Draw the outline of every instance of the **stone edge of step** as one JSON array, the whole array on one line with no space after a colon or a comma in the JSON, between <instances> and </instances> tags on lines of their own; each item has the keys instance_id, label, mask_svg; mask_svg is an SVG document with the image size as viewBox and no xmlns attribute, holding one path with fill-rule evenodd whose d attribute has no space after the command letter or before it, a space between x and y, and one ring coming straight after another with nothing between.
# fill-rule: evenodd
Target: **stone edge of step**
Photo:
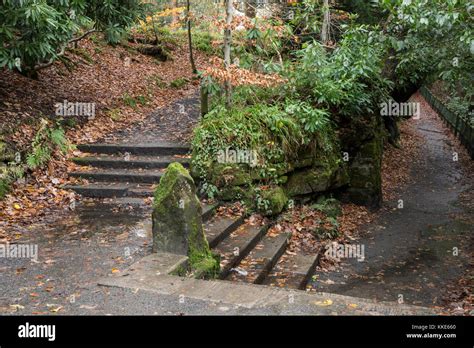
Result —
<instances>
[{"instance_id":1,"label":"stone edge of step","mask_svg":"<svg viewBox=\"0 0 474 348\"><path fill-rule=\"evenodd\" d=\"M291 293L295 305L308 306L309 315L327 315L331 314L360 315L374 314L391 315L438 315L436 311L430 308L381 301L379 302L373 300L329 293L309 293L305 291L272 287L247 283L230 282L221 280L202 280L169 275L185 262L187 258L181 255L167 254L159 254L149 255L136 262L122 273L109 276L98 280L98 285L102 286L145 291L164 296L182 296L210 303L228 304L250 309L268 306L277 306L282 310L286 309ZM327 305L329 298L332 305Z\"/></svg>"}]
</instances>

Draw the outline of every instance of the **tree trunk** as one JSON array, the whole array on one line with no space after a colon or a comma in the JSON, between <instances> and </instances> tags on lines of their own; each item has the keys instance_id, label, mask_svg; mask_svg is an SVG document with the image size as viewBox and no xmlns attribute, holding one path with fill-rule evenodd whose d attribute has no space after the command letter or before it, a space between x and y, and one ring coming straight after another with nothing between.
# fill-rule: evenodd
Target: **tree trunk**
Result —
<instances>
[{"instance_id":1,"label":"tree trunk","mask_svg":"<svg viewBox=\"0 0 474 348\"><path fill-rule=\"evenodd\" d=\"M231 26L233 18L233 0L225 0L226 8L226 27L224 33L224 61L226 70L229 70L231 66L231 55L232 33ZM231 82L228 77L225 82L226 109L230 109L232 102L232 89Z\"/></svg>"},{"instance_id":2,"label":"tree trunk","mask_svg":"<svg viewBox=\"0 0 474 348\"><path fill-rule=\"evenodd\" d=\"M323 21L321 33L321 40L323 44L323 45L327 45L330 40L330 15L329 0L324 0L323 9Z\"/></svg>"},{"instance_id":3,"label":"tree trunk","mask_svg":"<svg viewBox=\"0 0 474 348\"><path fill-rule=\"evenodd\" d=\"M209 113L209 96L207 86L204 86L202 83L200 87L201 111L201 116L203 117Z\"/></svg>"},{"instance_id":4,"label":"tree trunk","mask_svg":"<svg viewBox=\"0 0 474 348\"><path fill-rule=\"evenodd\" d=\"M187 24L188 40L190 56L190 61L192 69L193 74L197 74L197 70L195 62L193 53L192 34L190 8L190 0L187 0Z\"/></svg>"}]
</instances>

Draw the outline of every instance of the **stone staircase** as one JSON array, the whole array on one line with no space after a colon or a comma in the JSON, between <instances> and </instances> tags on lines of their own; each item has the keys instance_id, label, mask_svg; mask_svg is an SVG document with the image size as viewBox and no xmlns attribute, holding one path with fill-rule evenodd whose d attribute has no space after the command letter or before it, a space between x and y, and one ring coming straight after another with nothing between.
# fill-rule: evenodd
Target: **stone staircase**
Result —
<instances>
[{"instance_id":1,"label":"stone staircase","mask_svg":"<svg viewBox=\"0 0 474 348\"><path fill-rule=\"evenodd\" d=\"M214 213L219 204L210 207L205 206L209 213L203 215L204 231L211 248L221 256L221 271L219 279L245 283L262 284L272 286L304 290L315 271L319 261L320 252L316 255L293 254L287 251L291 233L270 231L271 224L256 222L252 219L238 216L232 217L223 216Z\"/></svg>"},{"instance_id":2,"label":"stone staircase","mask_svg":"<svg viewBox=\"0 0 474 348\"><path fill-rule=\"evenodd\" d=\"M272 236L261 232L253 241L256 245L247 249L241 254L241 259L237 265L237 271L231 272L226 276L227 280L289 288L304 290L315 271L320 254L316 255L293 254L287 253L288 242L291 235L284 233ZM247 250L250 250L247 255Z\"/></svg>"},{"instance_id":3,"label":"stone staircase","mask_svg":"<svg viewBox=\"0 0 474 348\"><path fill-rule=\"evenodd\" d=\"M261 284L272 286L304 290L315 271L317 265L319 261L319 253L315 255L294 254L287 251L288 243L292 235L284 232L279 233L269 232L271 224L257 223L243 217L226 217L214 213L217 205L210 208L213 214L209 213L204 218L204 230L210 247L221 256L221 271L219 278L223 280L246 283Z\"/></svg>"},{"instance_id":4,"label":"stone staircase","mask_svg":"<svg viewBox=\"0 0 474 348\"><path fill-rule=\"evenodd\" d=\"M283 232L281 233L269 232L271 225L254 222L244 216L223 216L216 212L221 204L203 204L203 228L209 244L213 251L221 256L221 272L218 279L244 283L260 284L284 288L304 290L312 276L319 261L319 253L315 255L293 254L287 251L288 244L291 234ZM152 224L150 219L146 224L145 229L148 235L152 236Z\"/></svg>"},{"instance_id":5,"label":"stone staircase","mask_svg":"<svg viewBox=\"0 0 474 348\"><path fill-rule=\"evenodd\" d=\"M72 190L85 197L98 198L121 198L125 197L138 198L145 198L153 196L154 185L158 184L167 166L173 162L180 162L185 166L189 166L189 147L181 145L161 143L153 144L137 144L133 145L127 144L118 145L110 144L100 144L80 145L76 148L89 156L72 159L74 163L81 166L81 171L68 173L72 177L88 180L86 184L78 185L69 185L64 188Z\"/></svg>"},{"instance_id":6,"label":"stone staircase","mask_svg":"<svg viewBox=\"0 0 474 348\"><path fill-rule=\"evenodd\" d=\"M222 216L215 213L219 204L209 205L203 203L203 216L204 230L210 246L215 252L221 255L221 268L220 279L238 282L259 284L296 289L304 289L314 272L318 262L318 255L293 254L286 251L291 234L269 232L270 225L258 222L238 216ZM152 197L154 189L159 182L167 166L171 163L177 161L189 167L189 147L174 144L156 143L157 144L131 145L96 144L88 145L79 145L78 149L88 156L73 159L74 163L82 166L80 171L70 173L70 176L87 180L83 184L64 187L87 197L94 198L112 198L120 202L121 199L143 201L144 198ZM150 236L151 234L151 220L147 227Z\"/></svg>"}]
</instances>

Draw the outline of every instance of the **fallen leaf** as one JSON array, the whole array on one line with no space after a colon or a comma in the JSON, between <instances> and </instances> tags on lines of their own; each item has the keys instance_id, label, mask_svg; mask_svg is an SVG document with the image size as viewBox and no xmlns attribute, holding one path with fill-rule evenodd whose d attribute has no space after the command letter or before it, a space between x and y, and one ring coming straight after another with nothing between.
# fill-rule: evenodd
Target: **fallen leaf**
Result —
<instances>
[{"instance_id":1,"label":"fallen leaf","mask_svg":"<svg viewBox=\"0 0 474 348\"><path fill-rule=\"evenodd\" d=\"M327 299L323 301L316 301L312 303L318 306L329 306L333 304L333 301L331 299Z\"/></svg>"},{"instance_id":2,"label":"fallen leaf","mask_svg":"<svg viewBox=\"0 0 474 348\"><path fill-rule=\"evenodd\" d=\"M10 305L10 308L15 310L18 311L25 308L25 307L19 304L12 304L14 305Z\"/></svg>"},{"instance_id":3,"label":"fallen leaf","mask_svg":"<svg viewBox=\"0 0 474 348\"><path fill-rule=\"evenodd\" d=\"M84 309L91 310L96 309L97 306L90 306L86 305L82 305L81 304L80 309Z\"/></svg>"},{"instance_id":4,"label":"fallen leaf","mask_svg":"<svg viewBox=\"0 0 474 348\"><path fill-rule=\"evenodd\" d=\"M64 307L53 304L48 304L45 306L47 306L50 312L55 313L59 312Z\"/></svg>"}]
</instances>

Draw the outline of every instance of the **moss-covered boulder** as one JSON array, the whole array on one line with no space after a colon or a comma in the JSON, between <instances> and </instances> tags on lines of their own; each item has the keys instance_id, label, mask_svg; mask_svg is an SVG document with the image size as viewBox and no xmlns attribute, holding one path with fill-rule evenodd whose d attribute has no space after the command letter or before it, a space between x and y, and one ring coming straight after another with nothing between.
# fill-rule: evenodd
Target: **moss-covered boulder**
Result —
<instances>
[{"instance_id":1,"label":"moss-covered boulder","mask_svg":"<svg viewBox=\"0 0 474 348\"><path fill-rule=\"evenodd\" d=\"M323 192L329 189L331 185L334 172L333 168L325 166L318 166L305 170L297 171L290 175L288 181L285 185L285 189L289 197L293 197L315 193Z\"/></svg>"},{"instance_id":2,"label":"moss-covered boulder","mask_svg":"<svg viewBox=\"0 0 474 348\"><path fill-rule=\"evenodd\" d=\"M245 186L228 186L221 189L220 190L217 197L219 200L226 201L237 201L242 200L251 199L252 193L252 191L249 187Z\"/></svg>"},{"instance_id":3,"label":"moss-covered boulder","mask_svg":"<svg viewBox=\"0 0 474 348\"><path fill-rule=\"evenodd\" d=\"M312 158L303 158L296 160L293 166L295 169L299 169L304 168L311 167L314 161L314 159Z\"/></svg>"},{"instance_id":4,"label":"moss-covered boulder","mask_svg":"<svg viewBox=\"0 0 474 348\"><path fill-rule=\"evenodd\" d=\"M288 175L288 182L284 185L286 193L290 197L295 197L313 194L321 193L331 189L335 189L347 185L349 180L346 165L341 158L338 144L334 143L331 149L319 152L313 155L312 162L312 166L304 168L298 169ZM309 152L303 157L299 161L306 159Z\"/></svg>"},{"instance_id":5,"label":"moss-covered boulder","mask_svg":"<svg viewBox=\"0 0 474 348\"><path fill-rule=\"evenodd\" d=\"M347 166L346 163L342 163L338 170L337 169L332 179L331 188L332 189L338 189L342 187L347 186L350 182L349 171Z\"/></svg>"},{"instance_id":6,"label":"moss-covered boulder","mask_svg":"<svg viewBox=\"0 0 474 348\"><path fill-rule=\"evenodd\" d=\"M200 277L212 277L219 273L219 263L217 259L211 252L203 230L202 221L202 210L200 202L196 194L196 188L193 180L188 171L180 163L171 163L155 192L153 212L153 252L166 252L187 255L189 259L189 267Z\"/></svg>"},{"instance_id":7,"label":"moss-covered boulder","mask_svg":"<svg viewBox=\"0 0 474 348\"><path fill-rule=\"evenodd\" d=\"M227 164L215 163L210 169L209 175L212 183L218 187L240 186L243 185L248 184L252 181L252 177L249 170L246 165L231 164Z\"/></svg>"},{"instance_id":8,"label":"moss-covered boulder","mask_svg":"<svg viewBox=\"0 0 474 348\"><path fill-rule=\"evenodd\" d=\"M204 279L210 279L215 278L219 275L220 271L220 255L215 254L209 251L205 253L197 252L191 252L189 256L189 261L190 268L195 278Z\"/></svg>"},{"instance_id":9,"label":"moss-covered boulder","mask_svg":"<svg viewBox=\"0 0 474 348\"><path fill-rule=\"evenodd\" d=\"M262 190L260 196L262 205L258 208L263 215L270 216L274 216L280 214L288 203L288 198L284 190L280 186L276 186L266 190Z\"/></svg>"},{"instance_id":10,"label":"moss-covered boulder","mask_svg":"<svg viewBox=\"0 0 474 348\"><path fill-rule=\"evenodd\" d=\"M300 148L297 154L296 158L295 158L290 162L293 162L293 165L292 165L294 169L299 169L311 167L317 160L317 153L315 153L315 149L312 148L307 146L308 147L304 147Z\"/></svg>"}]
</instances>

